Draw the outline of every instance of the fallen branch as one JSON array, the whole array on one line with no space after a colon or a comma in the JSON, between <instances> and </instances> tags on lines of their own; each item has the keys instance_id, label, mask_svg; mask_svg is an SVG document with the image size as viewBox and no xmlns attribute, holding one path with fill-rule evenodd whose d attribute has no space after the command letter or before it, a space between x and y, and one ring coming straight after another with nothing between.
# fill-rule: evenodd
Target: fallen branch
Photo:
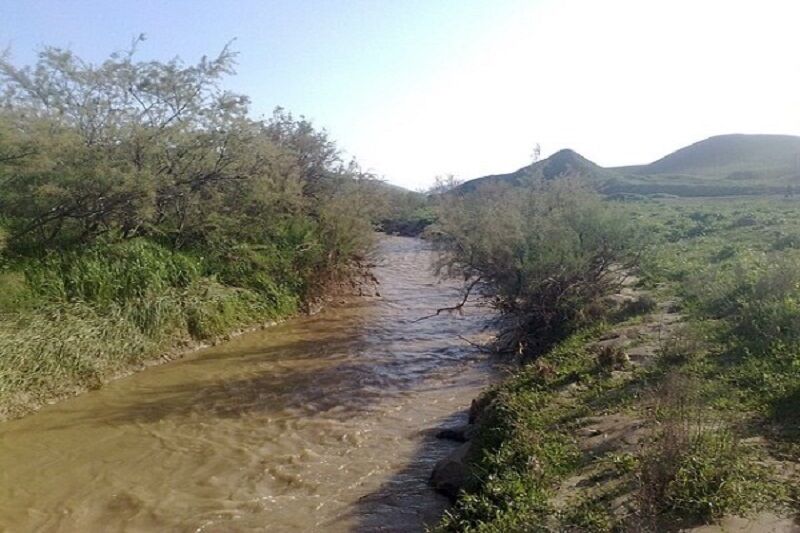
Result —
<instances>
[{"instance_id":1,"label":"fallen branch","mask_svg":"<svg viewBox=\"0 0 800 533\"><path fill-rule=\"evenodd\" d=\"M476 343L460 335L457 335L457 338L467 343L481 352L486 353L496 353L496 351L490 348L488 348L484 345Z\"/></svg>"}]
</instances>

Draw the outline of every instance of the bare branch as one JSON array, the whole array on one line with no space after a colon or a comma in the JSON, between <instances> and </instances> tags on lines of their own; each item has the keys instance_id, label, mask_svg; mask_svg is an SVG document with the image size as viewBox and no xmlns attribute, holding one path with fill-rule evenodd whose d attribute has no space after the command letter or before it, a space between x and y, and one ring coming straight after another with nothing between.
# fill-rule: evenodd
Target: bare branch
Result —
<instances>
[{"instance_id":1,"label":"bare branch","mask_svg":"<svg viewBox=\"0 0 800 533\"><path fill-rule=\"evenodd\" d=\"M438 316L444 312L452 313L457 311L457 312L461 313L464 305L466 304L473 289L482 281L482 277L477 277L467 287L460 302L456 305L437 309L435 313L427 315L415 320L411 323L415 323Z\"/></svg>"}]
</instances>

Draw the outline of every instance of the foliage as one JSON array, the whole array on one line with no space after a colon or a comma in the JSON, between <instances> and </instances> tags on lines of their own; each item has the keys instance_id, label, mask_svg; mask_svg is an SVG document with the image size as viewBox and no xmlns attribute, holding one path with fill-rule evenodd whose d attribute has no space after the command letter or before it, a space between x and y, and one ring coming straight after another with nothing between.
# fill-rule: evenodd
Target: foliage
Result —
<instances>
[{"instance_id":1,"label":"foliage","mask_svg":"<svg viewBox=\"0 0 800 533\"><path fill-rule=\"evenodd\" d=\"M139 238L116 243L101 242L81 251L73 250L51 255L41 260L28 262L24 268L28 284L36 296L49 301L80 301L104 307L112 303L123 303L143 298L151 294L160 294L171 288L185 288L199 277L199 266L196 261L182 253L174 252L153 242Z\"/></svg>"},{"instance_id":2,"label":"foliage","mask_svg":"<svg viewBox=\"0 0 800 533\"><path fill-rule=\"evenodd\" d=\"M639 528L656 531L661 530L664 524L679 521L684 524L705 523L716 521L729 514L745 514L751 509L764 505L768 498L778 496L779 487L766 485L768 469L757 462L755 450L743 445L719 412L707 410L702 398L703 391L695 374L672 370L664 375L653 392L654 400L650 410L656 432L643 449L637 474L638 486L637 501Z\"/></svg>"},{"instance_id":3,"label":"foliage","mask_svg":"<svg viewBox=\"0 0 800 533\"><path fill-rule=\"evenodd\" d=\"M593 357L585 348L587 340L598 334L597 330L586 330L571 336L534 363L527 365L505 382L489 390L481 400L485 407L481 413L472 464L474 482L446 515L439 527L439 531L480 531L484 532L535 531L557 514L550 501L557 482L574 470L580 464L580 453L575 444L568 421L583 409L582 405L556 400L562 387L572 382L581 374L590 380L596 369Z\"/></svg>"},{"instance_id":4,"label":"foliage","mask_svg":"<svg viewBox=\"0 0 800 533\"><path fill-rule=\"evenodd\" d=\"M767 509L780 515L796 513L797 477L792 467L800 458L797 435L800 388L797 355L800 351L798 253L784 236L800 233L800 213L792 200L679 200L665 198L623 204L625 217L652 237L637 272L649 295L630 310L651 314L648 320L660 320L679 308L685 324L660 328L658 355L642 366L625 364L624 348L587 348L593 340L605 338L599 330L569 337L495 387L481 401L480 429L472 456L473 481L439 527L448 531L557 531L660 530L685 527ZM582 457L562 452L576 449L581 419L608 414L627 419L645 429L638 446L623 453L605 453L594 447ZM635 332L635 319L625 312L608 315L608 320L625 320L619 331ZM574 485L576 478L592 482Z\"/></svg>"},{"instance_id":5,"label":"foliage","mask_svg":"<svg viewBox=\"0 0 800 533\"><path fill-rule=\"evenodd\" d=\"M501 335L502 348L533 354L581 324L587 317L583 314L592 304L619 286L625 270L635 263L637 232L625 219L618 207L602 202L598 196L572 181L561 179L542 183L525 188L484 190L481 195L453 196L441 204L434 236L441 252L439 267L441 271L479 285L485 297L506 316L512 317L513 325Z\"/></svg>"},{"instance_id":6,"label":"foliage","mask_svg":"<svg viewBox=\"0 0 800 533\"><path fill-rule=\"evenodd\" d=\"M116 53L100 64L91 64L67 50L45 47L34 66L19 67L0 56L0 335L0 410L19 412L48 398L98 382L184 339L209 339L262 320L290 314L358 267L371 247L372 227L387 202L373 179L353 162L345 162L327 133L279 108L265 121L249 117L249 98L223 88L224 78L234 72L235 53L226 47L215 57L188 64L178 59L166 62L137 60L138 39L128 51Z\"/></svg>"}]
</instances>

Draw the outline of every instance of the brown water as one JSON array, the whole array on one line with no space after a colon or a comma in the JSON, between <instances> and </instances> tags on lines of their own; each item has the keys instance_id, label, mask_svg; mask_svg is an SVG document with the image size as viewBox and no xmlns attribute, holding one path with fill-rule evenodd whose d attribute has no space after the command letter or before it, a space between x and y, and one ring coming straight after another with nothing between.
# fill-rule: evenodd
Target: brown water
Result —
<instances>
[{"instance_id":1,"label":"brown water","mask_svg":"<svg viewBox=\"0 0 800 533\"><path fill-rule=\"evenodd\" d=\"M458 285L440 284L428 270L430 255L422 241L388 236L380 242L381 263L375 270L382 297L366 298L262 331L247 334L188 359L155 367L16 421L0 425L0 531L416 531L438 518L447 503L426 486L432 464L454 445L431 437L430 428L457 423L490 376L485 358L456 336L480 339L487 313L472 307L462 316L442 316L414 323L415 319L458 301Z\"/></svg>"}]
</instances>

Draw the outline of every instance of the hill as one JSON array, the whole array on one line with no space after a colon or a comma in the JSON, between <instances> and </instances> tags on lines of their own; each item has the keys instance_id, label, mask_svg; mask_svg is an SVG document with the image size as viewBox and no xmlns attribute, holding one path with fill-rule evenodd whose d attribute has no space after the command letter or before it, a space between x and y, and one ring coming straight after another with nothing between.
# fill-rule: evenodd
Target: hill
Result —
<instances>
[{"instance_id":1,"label":"hill","mask_svg":"<svg viewBox=\"0 0 800 533\"><path fill-rule=\"evenodd\" d=\"M601 167L572 150L564 149L545 159L511 173L486 176L465 182L456 191L462 193L472 192L488 184L501 183L512 185L521 185L532 180L559 177L581 177L606 194L668 194L682 196L709 196L781 194L800 185L800 137L787 135L766 135L730 134L712 137L682 148L650 164L608 168Z\"/></svg>"},{"instance_id":2,"label":"hill","mask_svg":"<svg viewBox=\"0 0 800 533\"><path fill-rule=\"evenodd\" d=\"M619 171L626 170L631 174L647 175L670 174L725 178L730 179L767 178L780 178L798 174L800 163L800 137L785 135L761 135L731 134L711 137L678 150L648 165L615 169Z\"/></svg>"},{"instance_id":3,"label":"hill","mask_svg":"<svg viewBox=\"0 0 800 533\"><path fill-rule=\"evenodd\" d=\"M572 150L568 149L563 149L545 159L519 169L511 173L485 176L465 182L456 188L457 192L464 193L473 192L482 187L492 184L504 184L516 186L537 180L548 180L559 177L572 177L585 179L591 182L598 182L607 180L616 176L615 172L601 167Z\"/></svg>"}]
</instances>

